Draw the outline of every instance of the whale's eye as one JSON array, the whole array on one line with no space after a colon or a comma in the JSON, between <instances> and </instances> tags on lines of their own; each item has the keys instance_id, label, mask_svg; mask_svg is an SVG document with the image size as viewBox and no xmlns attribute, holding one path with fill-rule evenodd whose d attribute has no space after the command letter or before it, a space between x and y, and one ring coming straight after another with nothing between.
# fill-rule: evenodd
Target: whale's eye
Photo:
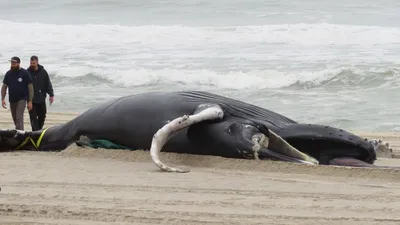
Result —
<instances>
[{"instance_id":1,"label":"whale's eye","mask_svg":"<svg viewBox=\"0 0 400 225\"><path fill-rule=\"evenodd\" d=\"M226 127L225 129L226 133L227 133L231 135L236 133L238 129L238 124L236 123L231 123L227 126Z\"/></svg>"},{"instance_id":2,"label":"whale's eye","mask_svg":"<svg viewBox=\"0 0 400 225\"><path fill-rule=\"evenodd\" d=\"M228 134L232 134L232 132L233 132L235 128L234 128L233 124L229 124L226 128L227 129L225 129Z\"/></svg>"}]
</instances>

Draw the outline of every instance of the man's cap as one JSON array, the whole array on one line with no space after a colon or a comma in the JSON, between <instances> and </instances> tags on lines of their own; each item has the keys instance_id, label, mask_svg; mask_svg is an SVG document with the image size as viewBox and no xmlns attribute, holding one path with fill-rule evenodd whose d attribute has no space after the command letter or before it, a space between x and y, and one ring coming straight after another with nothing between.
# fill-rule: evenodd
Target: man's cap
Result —
<instances>
[{"instance_id":1,"label":"man's cap","mask_svg":"<svg viewBox=\"0 0 400 225\"><path fill-rule=\"evenodd\" d=\"M12 62L19 63L20 63L20 58L16 56L12 57L10 61Z\"/></svg>"}]
</instances>

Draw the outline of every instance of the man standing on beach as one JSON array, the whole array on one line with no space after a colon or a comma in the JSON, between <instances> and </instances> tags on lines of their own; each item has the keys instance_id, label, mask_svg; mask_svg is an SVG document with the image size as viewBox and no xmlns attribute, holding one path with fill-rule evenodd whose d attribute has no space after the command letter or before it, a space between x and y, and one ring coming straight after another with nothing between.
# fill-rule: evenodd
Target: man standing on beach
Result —
<instances>
[{"instance_id":1,"label":"man standing on beach","mask_svg":"<svg viewBox=\"0 0 400 225\"><path fill-rule=\"evenodd\" d=\"M30 74L24 69L20 67L20 58L16 57L12 57L10 61L11 65L10 69L5 75L3 81L3 85L1 90L2 106L4 108L6 108L6 103L5 99L7 87L9 91L9 98L11 113L14 123L16 129L20 130L24 130L24 116L25 106L27 105L29 112L32 108L32 101L34 93L32 81Z\"/></svg>"},{"instance_id":2,"label":"man standing on beach","mask_svg":"<svg viewBox=\"0 0 400 225\"><path fill-rule=\"evenodd\" d=\"M41 64L40 66L37 56L33 55L30 59L30 67L27 69L30 74L32 78L34 90L33 107L31 111L29 112L32 130L33 131L39 130L43 128L47 112L46 103L46 92L50 96L49 98L50 106L54 100L54 94L52 84L50 80L49 76L47 72Z\"/></svg>"}]
</instances>

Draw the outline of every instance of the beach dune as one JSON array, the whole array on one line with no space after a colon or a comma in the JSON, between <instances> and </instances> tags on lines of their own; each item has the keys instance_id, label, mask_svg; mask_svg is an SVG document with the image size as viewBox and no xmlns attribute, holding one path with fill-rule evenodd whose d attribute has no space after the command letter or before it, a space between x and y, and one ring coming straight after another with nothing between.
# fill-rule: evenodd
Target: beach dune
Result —
<instances>
[{"instance_id":1,"label":"beach dune","mask_svg":"<svg viewBox=\"0 0 400 225\"><path fill-rule=\"evenodd\" d=\"M0 224L177 224L282 224L289 225L352 224L369 225L375 224L396 225L400 223L400 170L335 167L329 166L309 166L280 162L231 159L219 157L166 153L161 153L161 159L168 164L191 167L191 172L184 174L161 172L151 161L149 151L133 151L80 148L73 144L62 152L45 152L23 151L0 153ZM368 138L380 138L390 143L394 151L394 158L380 158L376 164L400 166L400 160L396 158L400 153L400 135L393 133L357 133ZM73 118L78 113L48 113L45 127L63 123ZM10 111L0 110L0 129L13 128ZM27 111L25 117L25 129L30 130L29 120Z\"/></svg>"}]
</instances>

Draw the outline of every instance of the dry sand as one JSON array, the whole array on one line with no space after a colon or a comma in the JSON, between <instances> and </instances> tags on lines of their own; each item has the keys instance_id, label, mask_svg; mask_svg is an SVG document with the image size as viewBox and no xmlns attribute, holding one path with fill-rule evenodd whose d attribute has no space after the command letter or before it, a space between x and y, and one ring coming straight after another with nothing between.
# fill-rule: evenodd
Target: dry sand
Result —
<instances>
[{"instance_id":1,"label":"dry sand","mask_svg":"<svg viewBox=\"0 0 400 225\"><path fill-rule=\"evenodd\" d=\"M400 225L400 171L384 169L370 169L323 166L318 167L278 162L246 160L238 160L215 157L162 153L161 158L164 162L190 167L192 172L185 174L160 172L150 159L149 152L79 148L74 145L61 152L16 152L0 154L0 224L177 224L287 224L295 225L308 224L357 224L364 225L375 224ZM357 132L367 137L382 138L393 146L396 154L400 154L400 136L396 134L365 134ZM67 121L77 115L49 113L46 126ZM1 110L0 115L0 128L13 128L9 111ZM399 159L379 159L377 163L383 165L400 165ZM26 112L25 129L30 129Z\"/></svg>"}]
</instances>

